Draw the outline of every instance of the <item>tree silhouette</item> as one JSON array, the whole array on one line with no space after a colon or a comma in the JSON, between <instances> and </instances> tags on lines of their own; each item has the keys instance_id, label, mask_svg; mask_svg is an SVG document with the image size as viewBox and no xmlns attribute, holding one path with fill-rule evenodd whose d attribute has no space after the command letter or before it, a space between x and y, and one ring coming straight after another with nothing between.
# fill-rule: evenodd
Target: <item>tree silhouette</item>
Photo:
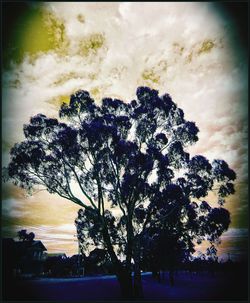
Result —
<instances>
[{"instance_id":1,"label":"tree silhouette","mask_svg":"<svg viewBox=\"0 0 250 303\"><path fill-rule=\"evenodd\" d=\"M31 194L34 187L44 187L52 194L56 194L75 203L81 207L76 223L81 244L88 246L95 246L106 249L110 256L115 272L120 283L123 296L132 297L133 291L131 272L131 262L134 261L135 276L134 281L135 294L142 295L140 271L141 245L146 241L158 236L160 230L167 230L169 235L174 236L185 244L191 251L196 241L200 242L206 239L213 242L227 229L230 222L229 212L222 207L226 196L234 193L233 181L236 177L234 171L230 169L225 161L216 159L211 163L204 157L200 155L190 158L186 148L197 141L198 129L194 122L186 121L182 109L178 108L169 95L158 96L158 91L145 87L139 87L136 92L137 98L127 103L117 99L104 98L100 104L95 103L87 91L79 91L71 96L69 104L62 104L59 113L60 119L50 118L42 114L32 117L29 124L24 125L25 140L11 148L11 160L7 169L8 178L16 185L26 189ZM205 199L212 190L218 199L218 207L213 208ZM125 256L125 262L121 262L120 256Z\"/></svg>"},{"instance_id":2,"label":"tree silhouette","mask_svg":"<svg viewBox=\"0 0 250 303\"><path fill-rule=\"evenodd\" d=\"M25 241L29 241L32 242L34 240L35 236L35 234L33 232L27 233L27 230L21 230L17 232L17 233L19 240Z\"/></svg>"},{"instance_id":3,"label":"tree silhouette","mask_svg":"<svg viewBox=\"0 0 250 303\"><path fill-rule=\"evenodd\" d=\"M19 240L25 241L27 238L27 230L21 230L17 232L17 233Z\"/></svg>"}]
</instances>

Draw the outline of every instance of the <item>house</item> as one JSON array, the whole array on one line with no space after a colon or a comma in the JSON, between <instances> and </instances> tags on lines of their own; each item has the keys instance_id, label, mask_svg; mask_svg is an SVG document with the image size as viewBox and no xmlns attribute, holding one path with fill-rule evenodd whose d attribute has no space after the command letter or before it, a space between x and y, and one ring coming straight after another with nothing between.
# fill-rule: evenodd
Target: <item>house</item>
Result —
<instances>
[{"instance_id":1,"label":"house","mask_svg":"<svg viewBox=\"0 0 250 303\"><path fill-rule=\"evenodd\" d=\"M41 241L34 241L36 240L28 241L15 241L11 238L7 238L2 240L3 248L3 260L5 264L6 274L19 275L27 275L31 276L43 274L44 268L45 257L44 253L47 249L46 248Z\"/></svg>"},{"instance_id":2,"label":"house","mask_svg":"<svg viewBox=\"0 0 250 303\"><path fill-rule=\"evenodd\" d=\"M42 273L43 273L44 264L45 260L44 251L46 251L47 250L41 241L36 241L32 240L34 241L19 241L15 242L15 250L17 251L19 260L17 269L21 274L32 275L38 275Z\"/></svg>"},{"instance_id":3,"label":"house","mask_svg":"<svg viewBox=\"0 0 250 303\"><path fill-rule=\"evenodd\" d=\"M70 264L69 259L66 255L65 253L48 253L47 255L46 253L45 272L50 276L56 276L60 277L61 276L65 276L69 275L70 271Z\"/></svg>"},{"instance_id":4,"label":"house","mask_svg":"<svg viewBox=\"0 0 250 303\"><path fill-rule=\"evenodd\" d=\"M15 248L21 255L23 259L28 259L34 261L41 261L45 259L44 251L47 251L46 247L45 247L41 241L37 240L32 240L34 241L16 241L15 244Z\"/></svg>"},{"instance_id":5,"label":"house","mask_svg":"<svg viewBox=\"0 0 250 303\"><path fill-rule=\"evenodd\" d=\"M57 258L66 259L67 257L68 256L64 253L46 253L46 259L51 258Z\"/></svg>"}]
</instances>

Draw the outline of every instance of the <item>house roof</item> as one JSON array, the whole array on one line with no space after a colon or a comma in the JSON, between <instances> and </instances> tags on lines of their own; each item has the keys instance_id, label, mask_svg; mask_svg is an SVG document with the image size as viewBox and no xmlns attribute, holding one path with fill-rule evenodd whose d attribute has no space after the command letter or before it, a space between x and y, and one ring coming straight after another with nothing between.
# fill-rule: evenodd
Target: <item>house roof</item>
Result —
<instances>
[{"instance_id":1,"label":"house roof","mask_svg":"<svg viewBox=\"0 0 250 303\"><path fill-rule=\"evenodd\" d=\"M44 251L48 250L46 248L40 240L36 241L34 240L32 241L19 241L15 242L16 249L39 249L43 251Z\"/></svg>"},{"instance_id":2,"label":"house roof","mask_svg":"<svg viewBox=\"0 0 250 303\"><path fill-rule=\"evenodd\" d=\"M47 257L67 257L65 253L47 253Z\"/></svg>"}]
</instances>

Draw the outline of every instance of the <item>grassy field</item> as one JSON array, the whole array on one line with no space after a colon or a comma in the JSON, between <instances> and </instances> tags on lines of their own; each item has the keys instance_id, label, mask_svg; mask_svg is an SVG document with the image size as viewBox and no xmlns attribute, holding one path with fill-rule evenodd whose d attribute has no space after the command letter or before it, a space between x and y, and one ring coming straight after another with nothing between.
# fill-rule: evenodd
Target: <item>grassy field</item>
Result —
<instances>
[{"instance_id":1,"label":"grassy field","mask_svg":"<svg viewBox=\"0 0 250 303\"><path fill-rule=\"evenodd\" d=\"M160 283L151 278L151 273L143 273L143 280L144 300L154 301L184 301L189 300L194 301L198 300L227 301L234 301L238 302L243 300L247 300L248 283L246 277L242 276L236 276L235 273L227 274L218 273L214 275L206 273L199 273L177 272L175 276L175 285L170 287L167 272L165 275L165 279ZM87 301L95 301L99 300L110 301L116 301L121 299L120 294L120 288L115 276L100 276L96 277L68 278L57 279L47 278L23 281L19 281L10 285L4 299L7 300L21 300L26 301L30 300L57 301L72 301L76 300Z\"/></svg>"}]
</instances>

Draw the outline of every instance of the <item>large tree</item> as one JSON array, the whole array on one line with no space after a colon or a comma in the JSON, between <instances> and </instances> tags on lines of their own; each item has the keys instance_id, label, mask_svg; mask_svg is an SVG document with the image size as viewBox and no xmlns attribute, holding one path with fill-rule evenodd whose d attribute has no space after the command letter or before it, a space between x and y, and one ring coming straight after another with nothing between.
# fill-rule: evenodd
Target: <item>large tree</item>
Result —
<instances>
[{"instance_id":1,"label":"large tree","mask_svg":"<svg viewBox=\"0 0 250 303\"><path fill-rule=\"evenodd\" d=\"M32 117L29 124L24 125L25 140L11 148L11 160L7 169L7 174L14 184L26 189L31 193L35 187L44 187L52 194L56 194L75 203L81 207L76 223L80 231L81 242L107 249L120 284L123 296L132 297L133 291L131 272L131 264L133 259L135 272L135 293L141 293L140 268L140 248L146 240L156 237L159 230L164 229L178 241L184 242L187 248L192 249L196 241L208 240L213 242L219 238L223 231L227 229L230 222L229 212L222 207L228 195L234 193L233 180L237 177L224 160L215 160L210 164L206 158L200 155L190 158L186 148L197 141L198 129L194 122L186 121L183 112L172 100L168 94L158 96L158 91L145 87L139 87L136 92L137 98L127 103L117 99L104 98L99 105L93 100L87 91L79 91L72 95L68 104L62 104L59 113L60 119L50 118L42 114ZM205 199L212 190L218 199L218 207L212 207ZM121 261L125 256L125 262Z\"/></svg>"}]
</instances>

